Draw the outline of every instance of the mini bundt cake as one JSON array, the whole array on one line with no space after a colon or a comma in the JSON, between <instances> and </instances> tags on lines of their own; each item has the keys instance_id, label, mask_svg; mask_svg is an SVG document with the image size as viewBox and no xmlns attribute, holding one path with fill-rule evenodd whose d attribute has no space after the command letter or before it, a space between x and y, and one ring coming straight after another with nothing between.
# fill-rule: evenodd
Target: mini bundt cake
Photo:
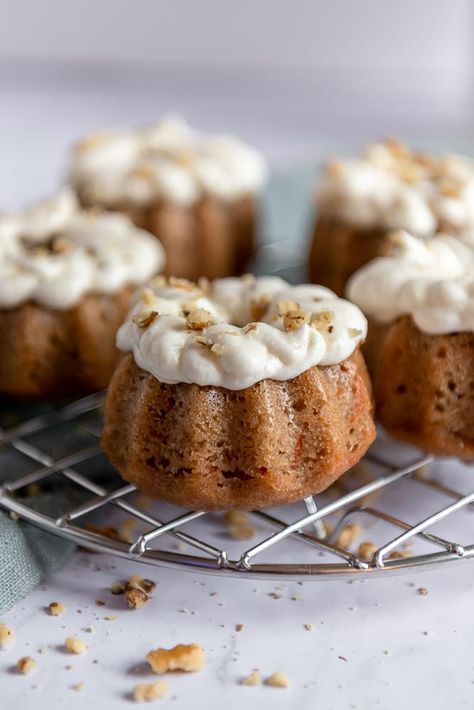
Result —
<instances>
[{"instance_id":1,"label":"mini bundt cake","mask_svg":"<svg viewBox=\"0 0 474 710\"><path fill-rule=\"evenodd\" d=\"M312 285L292 287L278 277L244 277L202 281L198 285L177 279L159 280L143 291L139 301L118 333L118 348L128 353L116 370L108 392L102 441L106 454L125 479L153 497L191 508L209 510L261 508L291 502L325 489L361 458L375 437L370 386L363 358L358 349L366 334L366 320L357 307L337 297L327 289Z\"/></svg>"},{"instance_id":2,"label":"mini bundt cake","mask_svg":"<svg viewBox=\"0 0 474 710\"><path fill-rule=\"evenodd\" d=\"M107 385L120 355L115 345L116 333L132 304L133 287L145 282L160 270L164 263L164 251L156 238L137 228L124 216L80 210L73 193L66 190L49 200L35 205L21 212L0 215L0 392L19 397L57 398L99 390Z\"/></svg>"},{"instance_id":3,"label":"mini bundt cake","mask_svg":"<svg viewBox=\"0 0 474 710\"><path fill-rule=\"evenodd\" d=\"M222 135L206 136L191 129L182 120L170 118L151 126L119 133L104 133L92 135L81 141L74 150L69 173L71 183L84 207L96 206L125 213L139 226L157 235L165 248L167 259L166 274L195 280L202 276L212 278L242 273L254 252L258 213L258 195L266 180L267 169L265 161L260 153L236 138Z\"/></svg>"},{"instance_id":4,"label":"mini bundt cake","mask_svg":"<svg viewBox=\"0 0 474 710\"><path fill-rule=\"evenodd\" d=\"M373 258L387 254L390 247L388 235L393 229L403 229L420 238L433 237L439 230L469 241L474 231L474 162L468 158L456 155L434 156L411 151L405 146L393 140L369 145L362 158L329 162L318 184L315 197L318 211L309 258L309 274L312 281L322 284L343 295L346 282L352 274Z\"/></svg>"},{"instance_id":5,"label":"mini bundt cake","mask_svg":"<svg viewBox=\"0 0 474 710\"><path fill-rule=\"evenodd\" d=\"M474 252L471 247L454 238L442 235L421 241L404 232L392 237L394 253L386 257L378 257L357 272L348 283L347 295L369 316L368 361L374 376L376 414L387 431L394 436L440 456L454 456L469 460L474 459Z\"/></svg>"}]
</instances>

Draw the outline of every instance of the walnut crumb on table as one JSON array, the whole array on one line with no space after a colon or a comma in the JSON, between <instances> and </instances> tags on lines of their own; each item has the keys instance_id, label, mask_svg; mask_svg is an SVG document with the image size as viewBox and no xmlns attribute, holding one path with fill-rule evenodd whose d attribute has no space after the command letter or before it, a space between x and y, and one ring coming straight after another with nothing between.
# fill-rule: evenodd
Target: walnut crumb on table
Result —
<instances>
[{"instance_id":1,"label":"walnut crumb on table","mask_svg":"<svg viewBox=\"0 0 474 710\"><path fill-rule=\"evenodd\" d=\"M0 626L0 649L6 648L12 643L14 636L12 629L6 624L1 623Z\"/></svg>"},{"instance_id":2,"label":"walnut crumb on table","mask_svg":"<svg viewBox=\"0 0 474 710\"><path fill-rule=\"evenodd\" d=\"M365 541L360 544L358 550L357 555L362 561L369 562L373 559L374 556L377 551L377 545L369 541Z\"/></svg>"},{"instance_id":3,"label":"walnut crumb on table","mask_svg":"<svg viewBox=\"0 0 474 710\"><path fill-rule=\"evenodd\" d=\"M191 644L187 645L179 644L170 649L160 648L151 651L147 654L146 659L155 673L165 673L169 671L178 670L189 672L197 672L203 669L205 661L205 653L203 648L197 644Z\"/></svg>"},{"instance_id":4,"label":"walnut crumb on table","mask_svg":"<svg viewBox=\"0 0 474 710\"><path fill-rule=\"evenodd\" d=\"M63 604L59 602L51 602L48 606L49 614L52 616L60 616L64 613L65 609Z\"/></svg>"},{"instance_id":5,"label":"walnut crumb on table","mask_svg":"<svg viewBox=\"0 0 474 710\"><path fill-rule=\"evenodd\" d=\"M32 657L26 656L19 659L17 663L17 668L20 673L25 675L31 673L36 667L36 662Z\"/></svg>"},{"instance_id":6,"label":"walnut crumb on table","mask_svg":"<svg viewBox=\"0 0 474 710\"><path fill-rule=\"evenodd\" d=\"M133 690L133 700L136 702L148 702L161 699L165 696L168 691L168 684L161 680L150 683L141 683L135 686Z\"/></svg>"},{"instance_id":7,"label":"walnut crumb on table","mask_svg":"<svg viewBox=\"0 0 474 710\"><path fill-rule=\"evenodd\" d=\"M289 688L289 680L286 674L282 672L277 672L265 679L265 685L278 688Z\"/></svg>"},{"instance_id":8,"label":"walnut crumb on table","mask_svg":"<svg viewBox=\"0 0 474 710\"><path fill-rule=\"evenodd\" d=\"M88 646L84 641L77 637L67 637L65 640L65 646L67 650L71 653L78 655L83 654L88 650Z\"/></svg>"},{"instance_id":9,"label":"walnut crumb on table","mask_svg":"<svg viewBox=\"0 0 474 710\"><path fill-rule=\"evenodd\" d=\"M363 529L360 525L356 524L346 524L340 531L337 537L336 544L343 548L348 548L362 535Z\"/></svg>"},{"instance_id":10,"label":"walnut crumb on table","mask_svg":"<svg viewBox=\"0 0 474 710\"><path fill-rule=\"evenodd\" d=\"M259 671L254 671L247 676L241 679L240 684L246 686L256 686L261 684L261 675Z\"/></svg>"}]
</instances>

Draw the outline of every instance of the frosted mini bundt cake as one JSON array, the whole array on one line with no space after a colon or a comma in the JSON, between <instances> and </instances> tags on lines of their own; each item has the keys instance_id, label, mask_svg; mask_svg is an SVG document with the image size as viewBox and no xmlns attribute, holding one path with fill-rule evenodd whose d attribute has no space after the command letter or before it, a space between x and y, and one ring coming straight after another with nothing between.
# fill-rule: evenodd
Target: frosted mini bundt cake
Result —
<instances>
[{"instance_id":1,"label":"frosted mini bundt cake","mask_svg":"<svg viewBox=\"0 0 474 710\"><path fill-rule=\"evenodd\" d=\"M167 274L194 279L203 276L210 278L241 273L253 253L257 219L257 197L266 180L267 166L260 153L236 138L222 135L208 136L198 133L178 119L167 119L153 126L117 133L103 133L90 136L79 143L73 153L70 169L70 181L84 206L98 206L128 214L136 224L156 234L164 245L167 257Z\"/></svg>"},{"instance_id":2,"label":"frosted mini bundt cake","mask_svg":"<svg viewBox=\"0 0 474 710\"><path fill-rule=\"evenodd\" d=\"M431 237L440 230L467 240L474 238L474 163L468 158L456 155L434 156L410 151L406 146L394 141L369 145L360 159L336 160L328 164L317 186L316 199L318 213L309 261L310 280L323 284L341 294L350 275L374 257L385 254L389 248L388 233L395 229L403 229L420 238Z\"/></svg>"},{"instance_id":3,"label":"frosted mini bundt cake","mask_svg":"<svg viewBox=\"0 0 474 710\"><path fill-rule=\"evenodd\" d=\"M101 389L107 385L119 356L115 343L116 332L131 306L132 286L144 283L164 265L164 250L154 237L136 228L125 216L81 211L72 192L64 191L55 197L18 213L0 215L0 392L23 397L58 397Z\"/></svg>"},{"instance_id":4,"label":"frosted mini bundt cake","mask_svg":"<svg viewBox=\"0 0 474 710\"><path fill-rule=\"evenodd\" d=\"M362 457L375 436L369 383L363 358L357 348L366 336L366 320L358 308L324 288L312 285L292 287L277 277L223 279L196 284L174 279L161 281L143 291L140 299L118 334L118 347L129 354L123 359L112 380L107 397L103 445L108 457L126 479L154 497L188 507L208 510L232 508L259 508L293 501L326 488Z\"/></svg>"},{"instance_id":5,"label":"frosted mini bundt cake","mask_svg":"<svg viewBox=\"0 0 474 710\"><path fill-rule=\"evenodd\" d=\"M454 238L442 235L421 241L403 232L395 236L394 255L377 258L358 271L348 283L348 295L369 317L368 359L374 373L376 412L382 424L392 435L439 455L474 459L474 251L467 245Z\"/></svg>"}]
</instances>

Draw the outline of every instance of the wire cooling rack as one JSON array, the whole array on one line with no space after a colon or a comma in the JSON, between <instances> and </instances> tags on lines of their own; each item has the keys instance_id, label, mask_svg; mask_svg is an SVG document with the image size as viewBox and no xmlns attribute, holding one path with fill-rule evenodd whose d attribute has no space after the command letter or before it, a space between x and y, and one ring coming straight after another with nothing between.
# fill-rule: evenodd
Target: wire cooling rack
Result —
<instances>
[{"instance_id":1,"label":"wire cooling rack","mask_svg":"<svg viewBox=\"0 0 474 710\"><path fill-rule=\"evenodd\" d=\"M244 539L234 539L222 514L188 511L144 498L132 485L125 484L102 454L99 443L104 395L100 392L57 409L50 409L21 420L7 408L8 416L18 419L0 428L0 505L21 518L92 549L156 565L249 578L343 578L384 574L474 558L474 497L472 469L455 462L439 462L416 451L381 441L356 467L320 497L277 509L250 512L244 527ZM54 500L54 513L43 502Z\"/></svg>"}]
</instances>

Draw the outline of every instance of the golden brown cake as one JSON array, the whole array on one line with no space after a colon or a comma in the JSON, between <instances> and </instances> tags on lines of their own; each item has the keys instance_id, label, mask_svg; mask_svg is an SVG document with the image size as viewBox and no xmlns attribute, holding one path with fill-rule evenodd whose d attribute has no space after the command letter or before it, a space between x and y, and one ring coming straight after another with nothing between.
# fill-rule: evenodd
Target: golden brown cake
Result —
<instances>
[{"instance_id":1,"label":"golden brown cake","mask_svg":"<svg viewBox=\"0 0 474 710\"><path fill-rule=\"evenodd\" d=\"M434 454L472 460L474 453L474 253L469 246L453 238L442 236L421 241L402 233L397 237L393 255L373 260L354 275L348 285L348 296L369 315L369 334L366 353L373 376L377 417L391 435Z\"/></svg>"},{"instance_id":2,"label":"golden brown cake","mask_svg":"<svg viewBox=\"0 0 474 710\"><path fill-rule=\"evenodd\" d=\"M107 385L120 356L115 344L116 333L131 307L133 287L149 279L164 263L163 249L154 237L138 229L122 215L90 213L79 209L74 195L67 190L53 198L14 214L0 215L0 393L23 397L56 398L99 390Z\"/></svg>"},{"instance_id":3,"label":"golden brown cake","mask_svg":"<svg viewBox=\"0 0 474 710\"><path fill-rule=\"evenodd\" d=\"M157 235L164 246L167 255L166 274L195 280L201 276L212 278L242 273L254 252L258 213L258 195L266 180L266 164L259 152L235 138L228 136L206 136L195 131L178 119L165 119L156 125L120 133L95 134L84 139L75 147L70 168L70 181L84 207L96 206L125 213L139 226Z\"/></svg>"},{"instance_id":4,"label":"golden brown cake","mask_svg":"<svg viewBox=\"0 0 474 710\"><path fill-rule=\"evenodd\" d=\"M140 301L118 334L118 346L127 353L116 370L108 392L102 441L106 454L125 479L152 496L189 508L208 510L261 508L291 502L325 489L361 458L375 437L369 379L358 346L366 335L366 322L359 309L320 286L291 287L277 277L243 278L196 284L174 280L144 290Z\"/></svg>"},{"instance_id":5,"label":"golden brown cake","mask_svg":"<svg viewBox=\"0 0 474 710\"><path fill-rule=\"evenodd\" d=\"M390 232L396 229L405 229L419 238L431 237L441 230L468 241L474 229L474 165L470 159L460 156L435 156L414 152L395 140L369 145L361 159L335 160L327 164L316 190L317 218L312 236L308 267L311 280L324 285L341 295L351 274L375 257L388 253Z\"/></svg>"}]
</instances>

